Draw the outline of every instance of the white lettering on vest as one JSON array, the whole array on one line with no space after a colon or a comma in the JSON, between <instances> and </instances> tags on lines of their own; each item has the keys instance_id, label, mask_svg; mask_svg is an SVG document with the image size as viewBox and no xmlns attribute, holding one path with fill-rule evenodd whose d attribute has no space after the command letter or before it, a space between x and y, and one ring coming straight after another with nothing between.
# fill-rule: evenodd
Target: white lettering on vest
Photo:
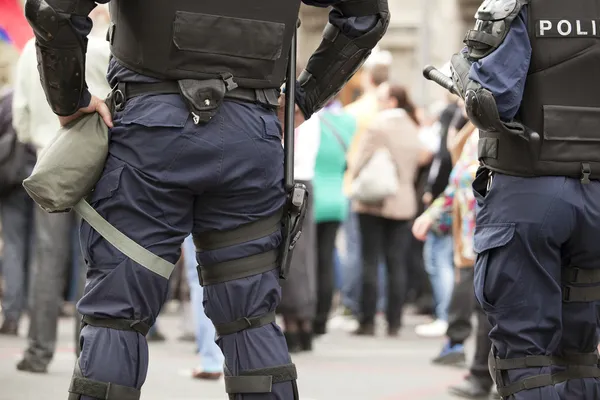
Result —
<instances>
[{"instance_id":1,"label":"white lettering on vest","mask_svg":"<svg viewBox=\"0 0 600 400\"><path fill-rule=\"evenodd\" d=\"M580 35L585 36L583 35L588 35L588 32L586 31L582 31L581 26L581 21L579 20L576 21L577 30L577 34Z\"/></svg>"},{"instance_id":2,"label":"white lettering on vest","mask_svg":"<svg viewBox=\"0 0 600 400\"><path fill-rule=\"evenodd\" d=\"M548 20L541 20L540 23L540 36L544 36L545 32L548 31L552 29L552 22Z\"/></svg>"},{"instance_id":3,"label":"white lettering on vest","mask_svg":"<svg viewBox=\"0 0 600 400\"><path fill-rule=\"evenodd\" d=\"M545 38L571 38L600 37L600 19L541 19L535 21L535 33L536 37Z\"/></svg>"},{"instance_id":4,"label":"white lettering on vest","mask_svg":"<svg viewBox=\"0 0 600 400\"><path fill-rule=\"evenodd\" d=\"M572 26L569 20L562 20L558 23L557 27L559 34L563 36L568 36L572 31ZM565 32L564 27L566 24L567 29Z\"/></svg>"}]
</instances>

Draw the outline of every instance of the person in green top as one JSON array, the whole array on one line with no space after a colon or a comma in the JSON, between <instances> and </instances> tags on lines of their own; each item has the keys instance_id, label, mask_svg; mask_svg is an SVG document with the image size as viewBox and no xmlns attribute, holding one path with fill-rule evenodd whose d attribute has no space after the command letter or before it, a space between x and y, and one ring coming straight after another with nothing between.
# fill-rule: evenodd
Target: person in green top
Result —
<instances>
[{"instance_id":1,"label":"person in green top","mask_svg":"<svg viewBox=\"0 0 600 400\"><path fill-rule=\"evenodd\" d=\"M317 305L316 316L313 322L313 333L317 335L326 333L326 324L332 303L334 288L334 249L336 236L341 223L348 214L348 201L343 192L343 184L346 167L346 152L357 129L356 119L345 111L339 102L334 100L318 113L320 125L320 143L315 164L315 173L313 183L314 215L317 226Z\"/></svg>"}]
</instances>

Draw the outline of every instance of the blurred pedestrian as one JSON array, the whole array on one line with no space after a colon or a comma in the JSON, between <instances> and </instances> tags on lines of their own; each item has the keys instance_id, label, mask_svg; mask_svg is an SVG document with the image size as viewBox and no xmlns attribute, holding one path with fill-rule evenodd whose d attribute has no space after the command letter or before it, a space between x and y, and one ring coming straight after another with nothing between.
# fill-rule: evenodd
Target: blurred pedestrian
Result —
<instances>
[{"instance_id":1,"label":"blurred pedestrian","mask_svg":"<svg viewBox=\"0 0 600 400\"><path fill-rule=\"evenodd\" d=\"M435 303L435 320L427 324L418 325L415 330L419 336L428 337L436 337L445 335L448 325L448 310L454 286L454 276L452 226L451 211L446 211L438 217L430 230L424 243L423 256L425 268L429 276L433 291ZM456 101L451 101L440 115L439 122L440 135L438 149L432 162L422 200L423 204L427 207L431 206L432 201L442 194L448 183L452 167L451 156L446 144L449 129L455 115L459 112Z\"/></svg>"},{"instance_id":2,"label":"blurred pedestrian","mask_svg":"<svg viewBox=\"0 0 600 400\"><path fill-rule=\"evenodd\" d=\"M346 106L345 110L356 119L357 130L348 149L347 156L347 169L344 179L344 193L349 198L351 190L352 171L359 141L362 137L379 111L379 104L377 96L377 88L389 79L391 60L391 53L384 51L374 51L362 68L361 79L363 93L356 101ZM358 317L360 310L361 279L362 271L361 265L362 261L360 231L358 225L358 217L351 207L348 207L348 214L344 219L342 227L345 244L345 253L341 258L343 274L342 293L342 304L346 309L346 313ZM378 268L379 273L384 269L382 261ZM385 289L385 280L379 284L381 289Z\"/></svg>"},{"instance_id":3,"label":"blurred pedestrian","mask_svg":"<svg viewBox=\"0 0 600 400\"><path fill-rule=\"evenodd\" d=\"M315 317L317 296L316 259L317 246L316 239L316 227L314 217L314 191L313 182L315 175L315 164L321 139L318 112L296 129L295 140L294 177L296 181L305 185L310 193L305 218L303 222L302 233L296 245L287 279L282 281L282 296L278 311L283 317L283 330L290 353L312 350L313 328L312 324Z\"/></svg>"},{"instance_id":4,"label":"blurred pedestrian","mask_svg":"<svg viewBox=\"0 0 600 400\"><path fill-rule=\"evenodd\" d=\"M223 374L224 357L221 350L215 342L215 328L212 322L206 315L204 311L203 300L203 289L200 285L199 282L196 258L196 248L193 241L193 237L190 234L185 240L183 244L183 253L185 270L190 292L190 300L193 314L194 330L197 347L201 361L200 365L192 371L192 377L196 379L209 380L218 380Z\"/></svg>"},{"instance_id":5,"label":"blurred pedestrian","mask_svg":"<svg viewBox=\"0 0 600 400\"><path fill-rule=\"evenodd\" d=\"M343 191L343 182L347 164L346 157L348 148L356 132L356 119L342 107L341 103L336 98L317 114L319 126L320 142L315 165L314 190L313 194L317 249L317 306L313 329L315 334L320 335L325 333L334 294L335 278L334 252L336 239L340 225L348 214L348 202Z\"/></svg>"},{"instance_id":6,"label":"blurred pedestrian","mask_svg":"<svg viewBox=\"0 0 600 400\"><path fill-rule=\"evenodd\" d=\"M35 246L32 257L32 277L30 303L30 311L29 342L23 358L17 365L17 369L30 372L45 373L55 351L58 319L64 291L68 278L71 255L71 230L76 223L77 219L74 213L48 213L35 206L34 218ZM36 78L38 74L35 42L32 38L26 45L18 62L13 104L14 126L21 140L34 146L38 152L50 143L57 133L60 127L58 119L48 104L40 81ZM97 36L91 35L88 39L86 70L90 71L88 81L90 91L104 98L111 91L105 76L109 59L109 44ZM96 16L101 16L101 6ZM80 267L80 274L84 273Z\"/></svg>"},{"instance_id":7,"label":"blurred pedestrian","mask_svg":"<svg viewBox=\"0 0 600 400\"><path fill-rule=\"evenodd\" d=\"M28 292L29 258L31 243L33 203L19 182L29 175L35 162L35 151L29 146L23 144L19 139L13 127L13 114L12 110L13 92L8 86L0 87L0 153L3 157L0 161L0 219L2 223L3 254L2 273L4 290L2 294L2 309L3 319L0 328L0 335L17 335L19 322L26 306L26 296Z\"/></svg>"},{"instance_id":8,"label":"blurred pedestrian","mask_svg":"<svg viewBox=\"0 0 600 400\"><path fill-rule=\"evenodd\" d=\"M472 183L479 165L477 154L479 134L477 129L469 122L465 127L454 135L450 135L450 152L456 163L451 173L450 182L443 195L436 199L428 210L414 222L413 232L417 238L423 240L434 222L447 210L451 210L452 214L454 249L454 264L456 268L456 279L449 310L449 324L446 333L448 340L441 352L432 362L443 365L461 365L465 362L464 343L473 331L471 320L473 312L477 314L478 327L476 333L475 355L468 374L460 383L449 388L451 393L470 399L487 398L492 390L493 382L489 373L487 360L491 347L491 342L488 337L491 327L482 309L476 302L473 288L475 256L473 245L475 226L475 199L472 189Z\"/></svg>"},{"instance_id":9,"label":"blurred pedestrian","mask_svg":"<svg viewBox=\"0 0 600 400\"><path fill-rule=\"evenodd\" d=\"M405 89L397 85L382 84L378 89L378 100L382 109L360 141L353 171L353 210L358 213L361 238L362 260L362 287L360 317L360 325L354 334L371 336L375 334L375 320L377 297L377 278L379 259L385 259L388 285L386 315L388 326L388 335L396 337L402 325L403 308L407 291L407 270L409 259L411 238L410 233L410 222L415 216L417 209L414 181L419 166L428 163L432 155L422 144L419 138L419 126L414 107ZM356 182L366 182L379 185L382 179L393 182L394 190L387 196L370 200L362 200L366 194L361 192L362 188L357 189ZM373 167L375 160L379 162L377 168Z\"/></svg>"}]
</instances>

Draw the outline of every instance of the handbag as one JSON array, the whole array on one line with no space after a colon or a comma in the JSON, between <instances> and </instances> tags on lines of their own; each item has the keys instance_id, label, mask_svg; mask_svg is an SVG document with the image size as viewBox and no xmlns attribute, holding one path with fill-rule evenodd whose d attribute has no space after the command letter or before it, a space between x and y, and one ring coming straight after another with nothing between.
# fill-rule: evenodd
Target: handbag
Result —
<instances>
[{"instance_id":1,"label":"handbag","mask_svg":"<svg viewBox=\"0 0 600 400\"><path fill-rule=\"evenodd\" d=\"M351 189L351 198L366 204L380 204L386 198L393 195L397 192L399 187L397 175L397 169L390 152L385 148L381 148L376 150L366 164L360 171L356 179L352 182Z\"/></svg>"}]
</instances>

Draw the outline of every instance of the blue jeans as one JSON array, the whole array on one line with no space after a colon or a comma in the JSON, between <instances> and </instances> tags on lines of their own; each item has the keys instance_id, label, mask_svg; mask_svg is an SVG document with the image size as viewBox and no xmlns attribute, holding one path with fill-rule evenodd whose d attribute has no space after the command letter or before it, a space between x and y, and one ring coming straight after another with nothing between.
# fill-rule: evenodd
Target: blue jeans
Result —
<instances>
[{"instance_id":1,"label":"blue jeans","mask_svg":"<svg viewBox=\"0 0 600 400\"><path fill-rule=\"evenodd\" d=\"M184 261L188 283L190 290L190 296L192 311L194 318L194 328L198 350L201 357L202 365L202 371L211 373L223 371L224 357L220 349L214 341L215 337L215 329L213 324L204 312L203 303L203 289L200 285L196 268L196 249L191 235L184 240L183 247Z\"/></svg>"},{"instance_id":2,"label":"blue jeans","mask_svg":"<svg viewBox=\"0 0 600 400\"><path fill-rule=\"evenodd\" d=\"M436 306L435 313L437 318L444 321L448 321L448 311L452 295L454 284L453 245L453 239L451 234L439 235L429 231L424 247L424 261L426 270L429 275L432 286Z\"/></svg>"},{"instance_id":3,"label":"blue jeans","mask_svg":"<svg viewBox=\"0 0 600 400\"><path fill-rule=\"evenodd\" d=\"M345 244L346 250L345 254L339 254L340 260L342 284L341 290L342 298L342 304L346 307L351 310L354 315L360 315L360 303L362 279L361 276L362 267L361 240L357 214L351 211L342 225L343 234L345 235ZM386 297L385 264L381 261L378 267L379 279L378 301L377 308L380 312L386 308Z\"/></svg>"}]
</instances>

